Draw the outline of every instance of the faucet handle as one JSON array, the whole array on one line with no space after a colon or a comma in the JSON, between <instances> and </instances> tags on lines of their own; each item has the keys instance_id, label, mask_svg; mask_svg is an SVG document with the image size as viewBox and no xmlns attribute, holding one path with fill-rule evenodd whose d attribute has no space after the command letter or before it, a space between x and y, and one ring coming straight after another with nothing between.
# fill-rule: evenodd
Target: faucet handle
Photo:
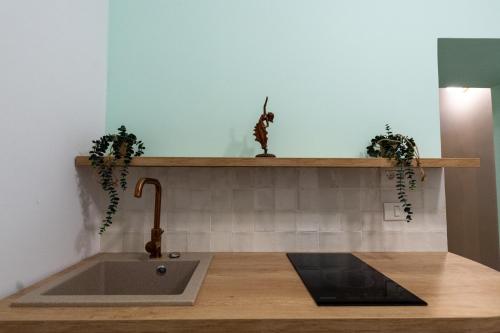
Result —
<instances>
[{"instance_id":1,"label":"faucet handle","mask_svg":"<svg viewBox=\"0 0 500 333\"><path fill-rule=\"evenodd\" d=\"M152 229L151 230L151 241L147 242L145 248L148 253L150 253L150 258L160 258L161 256L161 236L164 231L160 228L154 228Z\"/></svg>"},{"instance_id":2,"label":"faucet handle","mask_svg":"<svg viewBox=\"0 0 500 333\"><path fill-rule=\"evenodd\" d=\"M145 250L150 254L149 258L159 258L162 256L161 253L161 241L148 241L145 246Z\"/></svg>"},{"instance_id":3,"label":"faucet handle","mask_svg":"<svg viewBox=\"0 0 500 333\"><path fill-rule=\"evenodd\" d=\"M145 246L145 250L152 255L155 251L155 246L154 242L150 241L148 242L147 242Z\"/></svg>"}]
</instances>

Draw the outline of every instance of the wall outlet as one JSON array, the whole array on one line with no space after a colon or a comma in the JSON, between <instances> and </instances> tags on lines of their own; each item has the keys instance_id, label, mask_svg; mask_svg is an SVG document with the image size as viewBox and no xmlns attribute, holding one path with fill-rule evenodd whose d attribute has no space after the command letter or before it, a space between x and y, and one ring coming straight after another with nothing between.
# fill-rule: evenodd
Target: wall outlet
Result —
<instances>
[{"instance_id":1,"label":"wall outlet","mask_svg":"<svg viewBox=\"0 0 500 333\"><path fill-rule=\"evenodd\" d=\"M387 221L401 221L405 220L405 216L404 211L401 204L399 203L384 203L384 220Z\"/></svg>"}]
</instances>

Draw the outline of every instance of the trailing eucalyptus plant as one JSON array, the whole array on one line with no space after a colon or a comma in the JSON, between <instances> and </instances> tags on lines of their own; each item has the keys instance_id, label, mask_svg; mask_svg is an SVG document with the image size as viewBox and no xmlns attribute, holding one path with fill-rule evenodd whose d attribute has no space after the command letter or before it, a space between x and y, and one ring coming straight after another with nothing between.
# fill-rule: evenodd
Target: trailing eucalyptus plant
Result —
<instances>
[{"instance_id":1,"label":"trailing eucalyptus plant","mask_svg":"<svg viewBox=\"0 0 500 333\"><path fill-rule=\"evenodd\" d=\"M109 203L98 234L102 234L112 223L112 219L117 210L119 201L119 197L117 189L118 185L124 192L127 187L127 182L128 168L133 157L140 156L143 154L145 148L141 140L140 142L135 135L131 133L127 133L126 127L122 125L118 130L118 134L108 134L101 137L100 139L92 141L93 145L92 149L89 153L89 160L96 171L98 175L100 184L102 188L108 195ZM114 169L119 165L119 176L115 178Z\"/></svg>"},{"instance_id":2,"label":"trailing eucalyptus plant","mask_svg":"<svg viewBox=\"0 0 500 333\"><path fill-rule=\"evenodd\" d=\"M418 148L413 138L399 134L394 134L391 129L390 125L386 124L386 135L378 135L371 139L371 144L367 148L367 154L372 157L380 157L395 161L396 167L395 171L396 175L396 189L399 200L406 215L406 221L411 222L413 213L412 206L408 199L406 191L407 185L410 190L414 190L416 186L416 181L413 161L415 161L415 166L419 169L421 182L425 180L425 172L421 166Z\"/></svg>"}]
</instances>

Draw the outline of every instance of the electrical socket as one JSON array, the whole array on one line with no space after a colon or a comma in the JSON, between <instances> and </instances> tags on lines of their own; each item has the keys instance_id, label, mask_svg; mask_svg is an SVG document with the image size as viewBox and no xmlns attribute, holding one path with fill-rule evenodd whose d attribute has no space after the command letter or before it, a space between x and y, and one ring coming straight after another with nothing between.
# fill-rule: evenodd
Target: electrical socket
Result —
<instances>
[{"instance_id":1,"label":"electrical socket","mask_svg":"<svg viewBox=\"0 0 500 333\"><path fill-rule=\"evenodd\" d=\"M401 204L402 203L384 203L384 220L387 221L401 221L405 220L405 216L403 208Z\"/></svg>"}]
</instances>

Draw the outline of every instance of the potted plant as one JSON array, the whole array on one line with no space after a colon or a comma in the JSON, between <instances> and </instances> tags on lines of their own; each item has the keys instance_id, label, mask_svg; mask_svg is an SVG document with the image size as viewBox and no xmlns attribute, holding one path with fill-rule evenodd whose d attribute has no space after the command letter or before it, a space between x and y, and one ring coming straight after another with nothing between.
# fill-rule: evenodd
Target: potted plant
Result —
<instances>
[{"instance_id":1,"label":"potted plant","mask_svg":"<svg viewBox=\"0 0 500 333\"><path fill-rule=\"evenodd\" d=\"M421 182L425 180L425 173L421 165L418 148L413 138L400 134L394 134L391 129L390 125L386 124L386 134L378 135L371 139L371 143L367 148L367 154L372 157L380 157L395 161L396 169L396 189L399 200L406 215L406 221L409 222L412 220L413 211L406 192L407 184L410 190L415 190L416 184L414 165L419 169Z\"/></svg>"},{"instance_id":2,"label":"potted plant","mask_svg":"<svg viewBox=\"0 0 500 333\"><path fill-rule=\"evenodd\" d=\"M112 219L118 208L119 198L117 187L125 191L127 187L127 182L128 168L134 156L142 156L145 148L141 140L140 142L135 135L131 133L127 133L126 127L122 125L118 129L118 133L105 135L98 139L92 141L93 146L89 154L89 159L98 176L101 187L107 194L109 201L99 232L101 235L112 223ZM119 177L115 176L114 171L119 165Z\"/></svg>"}]
</instances>

